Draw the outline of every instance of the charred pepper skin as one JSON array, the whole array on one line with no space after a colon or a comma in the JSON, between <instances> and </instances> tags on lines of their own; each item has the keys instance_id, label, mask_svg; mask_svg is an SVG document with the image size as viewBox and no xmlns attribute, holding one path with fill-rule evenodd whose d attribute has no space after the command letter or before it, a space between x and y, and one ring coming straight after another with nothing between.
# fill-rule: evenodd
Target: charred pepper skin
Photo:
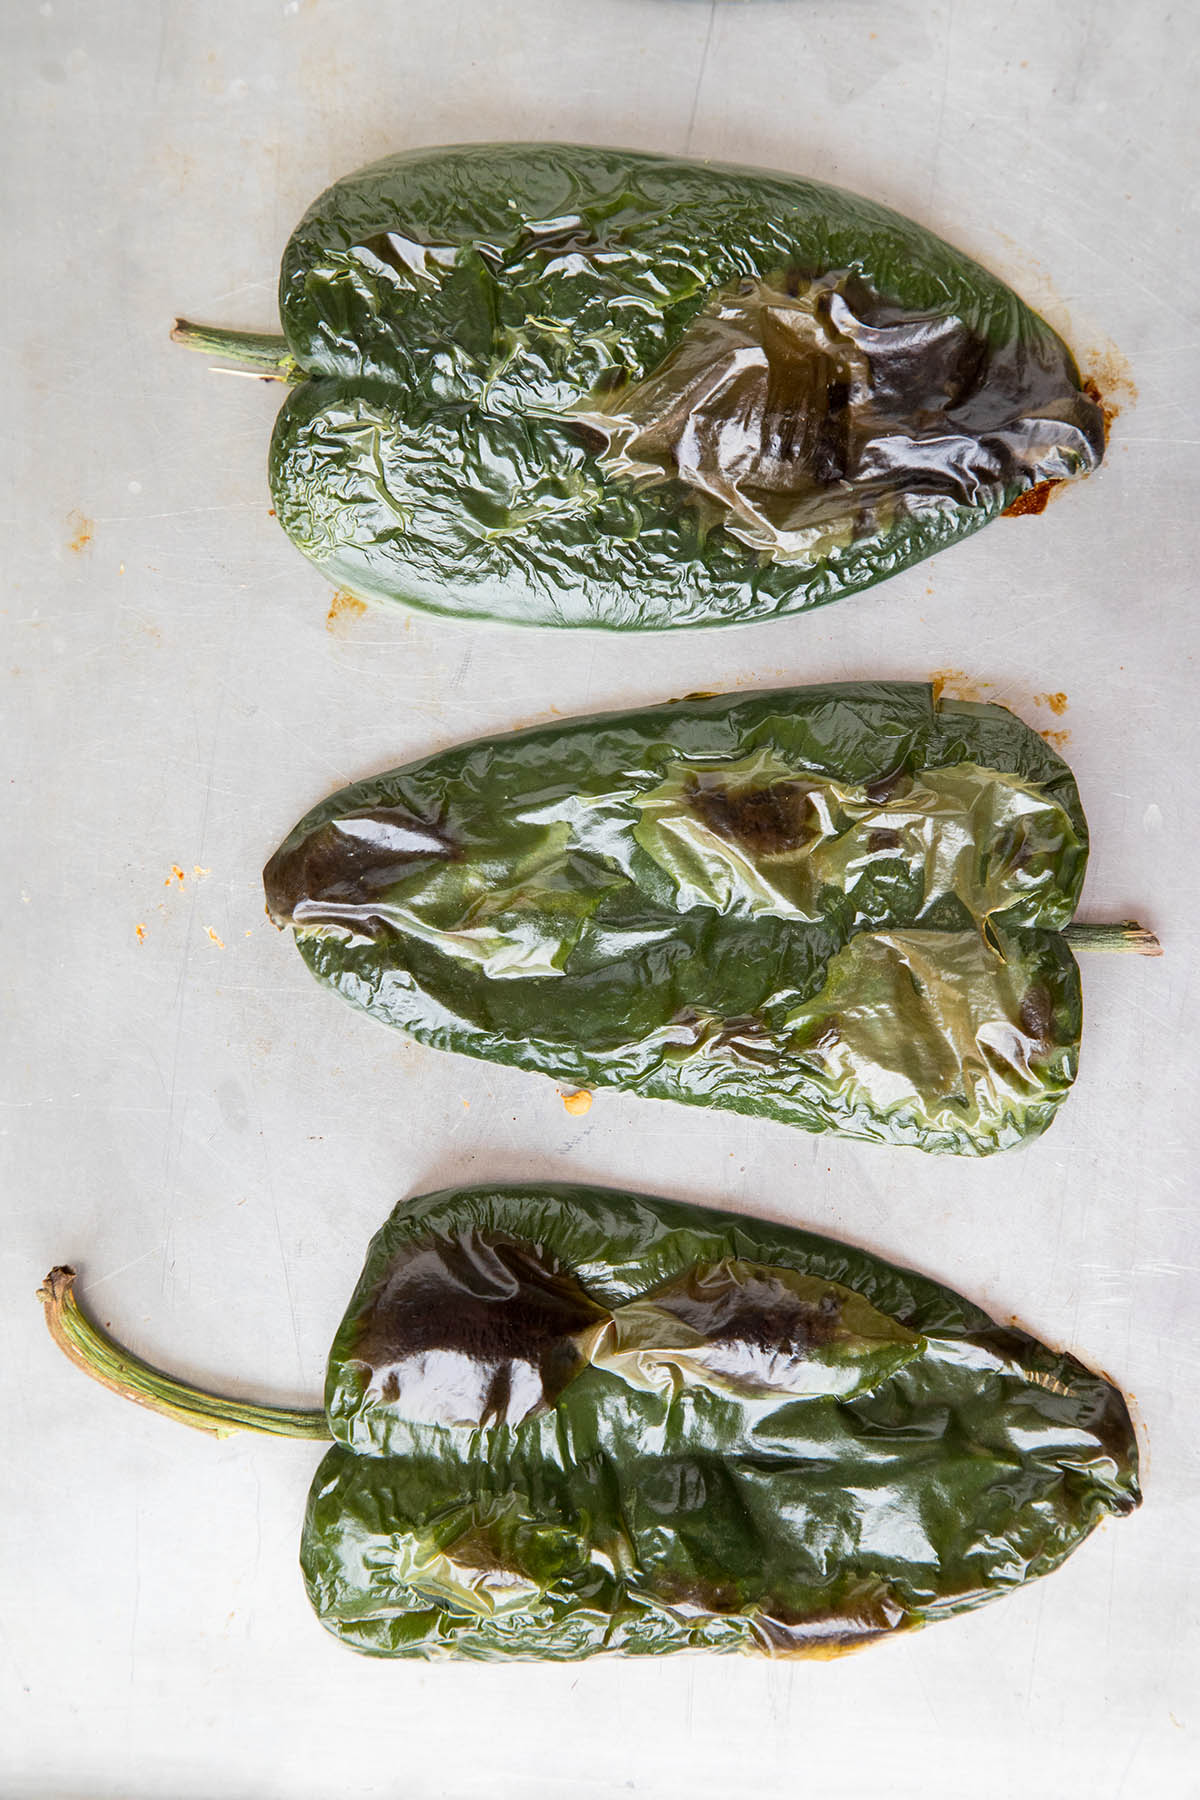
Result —
<instances>
[{"instance_id":1,"label":"charred pepper skin","mask_svg":"<svg viewBox=\"0 0 1200 1800\"><path fill-rule=\"evenodd\" d=\"M306 1515L300 1562L321 1623L354 1648L378 1655L561 1658L695 1649L826 1656L984 1603L1061 1563L1105 1515L1129 1513L1139 1502L1136 1441L1123 1398L1107 1382L926 1278L818 1234L641 1195L551 1183L444 1191L399 1207L377 1237L330 1355L325 1406L337 1443L316 1474ZM570 1323L577 1362L561 1387L540 1392L527 1372ZM485 1332L461 1300L489 1292L498 1320ZM415 1422L411 1397L434 1389L433 1417ZM503 1277L488 1270L497 1247L509 1254ZM505 1394L515 1423L497 1415Z\"/></svg>"},{"instance_id":2,"label":"charred pepper skin","mask_svg":"<svg viewBox=\"0 0 1200 1800\"><path fill-rule=\"evenodd\" d=\"M927 684L858 683L676 701L657 708L546 725L454 749L346 789L313 810L291 833L264 871L268 909L318 977L372 1015L431 1044L541 1072L570 1083L735 1109L818 1131L975 1156L1017 1145L1047 1126L1076 1074L1081 1026L1079 972L1065 937L1082 889L1089 836L1070 769L1034 731L1001 707L938 699Z\"/></svg>"},{"instance_id":3,"label":"charred pepper skin","mask_svg":"<svg viewBox=\"0 0 1200 1800\"><path fill-rule=\"evenodd\" d=\"M1120 1392L1076 1360L992 1319L949 1289L852 1246L790 1227L636 1194L556 1183L447 1189L400 1206L376 1237L328 1360L325 1416L215 1399L140 1364L79 1312L68 1271L54 1270L43 1291L50 1327L71 1356L113 1389L204 1430L336 1438L314 1476L303 1525L300 1566L319 1622L349 1647L372 1656L501 1660L700 1650L825 1657L974 1608L1056 1568L1106 1516L1128 1515L1140 1502L1135 1434Z\"/></svg>"},{"instance_id":4,"label":"charred pepper skin","mask_svg":"<svg viewBox=\"0 0 1200 1800\"><path fill-rule=\"evenodd\" d=\"M269 460L276 515L296 545L338 586L367 599L396 600L439 613L528 624L639 630L740 623L802 611L870 585L974 531L1032 490L1091 471L1104 455L1104 419L1063 342L1008 287L940 239L884 207L819 183L767 172L626 151L557 144L475 144L394 155L335 184L307 212L285 249L279 291L284 340L177 326L181 339L300 381L278 418Z\"/></svg>"}]
</instances>

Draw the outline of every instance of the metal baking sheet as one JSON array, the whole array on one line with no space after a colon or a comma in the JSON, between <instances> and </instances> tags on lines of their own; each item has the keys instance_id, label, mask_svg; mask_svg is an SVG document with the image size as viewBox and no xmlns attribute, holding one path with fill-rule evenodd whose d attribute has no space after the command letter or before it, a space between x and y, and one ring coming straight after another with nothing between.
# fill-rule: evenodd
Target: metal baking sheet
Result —
<instances>
[{"instance_id":1,"label":"metal baking sheet","mask_svg":"<svg viewBox=\"0 0 1200 1800\"><path fill-rule=\"evenodd\" d=\"M13 0L5 9L6 578L4 586L6 1016L0 1314L5 1453L0 1470L0 1788L30 1796L607 1796L1008 1796L1200 1795L1197 1272L1195 670L1197 25L1187 8L848 0L521 0L253 0L216 4ZM451 1181L528 1176L627 1184L827 1229L926 1271L1104 1370L1134 1398L1147 1501L1133 1521L1104 1527L1059 1574L977 1614L833 1664L705 1660L495 1668L371 1663L340 1649L311 1619L295 1564L312 1447L188 1434L92 1388L51 1349L32 1292L52 1262L74 1260L99 1314L146 1355L233 1392L316 1403L326 1350L372 1232L398 1199ZM1036 519L1009 520L868 594L775 625L636 639L507 631L385 610L341 608L271 519L263 465L278 389L215 375L167 341L174 314L269 330L284 237L311 198L335 177L397 147L511 136L619 143L808 172L889 202L981 259L1048 316L1121 407L1107 464ZM1088 962L1083 1072L1059 1122L1029 1149L972 1164L801 1136L780 1126L602 1093L576 1118L549 1081L422 1049L357 1017L316 985L263 915L260 865L304 810L341 783L484 731L709 688L937 672L954 691L1003 702L1065 744L1093 826L1086 915L1144 918L1164 939L1164 959Z\"/></svg>"}]
</instances>

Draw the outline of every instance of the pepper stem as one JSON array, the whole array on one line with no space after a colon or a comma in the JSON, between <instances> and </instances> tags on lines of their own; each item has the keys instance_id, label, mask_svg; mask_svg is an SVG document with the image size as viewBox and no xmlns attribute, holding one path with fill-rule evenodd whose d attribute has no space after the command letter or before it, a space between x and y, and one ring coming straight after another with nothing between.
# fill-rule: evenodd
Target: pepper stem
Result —
<instances>
[{"instance_id":1,"label":"pepper stem","mask_svg":"<svg viewBox=\"0 0 1200 1800\"><path fill-rule=\"evenodd\" d=\"M63 1352L87 1374L117 1394L186 1425L223 1437L242 1430L289 1437L324 1439L331 1437L324 1412L272 1407L220 1397L197 1389L154 1368L120 1345L82 1311L74 1292L75 1270L61 1266L50 1271L38 1292L50 1333Z\"/></svg>"},{"instance_id":2,"label":"pepper stem","mask_svg":"<svg viewBox=\"0 0 1200 1800\"><path fill-rule=\"evenodd\" d=\"M1152 932L1133 920L1117 923L1099 923L1073 922L1064 929L1063 936L1073 948L1090 951L1130 953L1147 956L1159 956L1163 954L1160 942Z\"/></svg>"},{"instance_id":3,"label":"pepper stem","mask_svg":"<svg viewBox=\"0 0 1200 1800\"><path fill-rule=\"evenodd\" d=\"M171 332L172 340L192 350L249 366L266 378L291 382L302 378L284 337L268 334L241 332L200 325L183 319L176 319Z\"/></svg>"}]
</instances>

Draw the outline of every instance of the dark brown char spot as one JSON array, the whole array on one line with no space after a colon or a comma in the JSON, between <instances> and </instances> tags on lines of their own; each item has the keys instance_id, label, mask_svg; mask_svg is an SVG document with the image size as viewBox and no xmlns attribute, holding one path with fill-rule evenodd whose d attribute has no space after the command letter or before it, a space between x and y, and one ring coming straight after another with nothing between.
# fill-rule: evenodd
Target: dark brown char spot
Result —
<instances>
[{"instance_id":1,"label":"dark brown char spot","mask_svg":"<svg viewBox=\"0 0 1200 1800\"><path fill-rule=\"evenodd\" d=\"M778 1058L779 1048L777 1039L761 1018L754 1015L742 1015L723 1021L708 1039L710 1048L726 1053L731 1057L763 1066L774 1067Z\"/></svg>"},{"instance_id":2,"label":"dark brown char spot","mask_svg":"<svg viewBox=\"0 0 1200 1800\"><path fill-rule=\"evenodd\" d=\"M810 798L811 789L801 782L782 780L760 788L734 789L726 786L708 785L699 779L688 793L688 803L705 824L719 835L740 844L758 855L778 854L801 847L818 833Z\"/></svg>"},{"instance_id":3,"label":"dark brown char spot","mask_svg":"<svg viewBox=\"0 0 1200 1800\"><path fill-rule=\"evenodd\" d=\"M1024 821L1010 826L998 833L989 860L993 867L1018 872L1028 867L1034 860L1035 849Z\"/></svg>"},{"instance_id":4,"label":"dark brown char spot","mask_svg":"<svg viewBox=\"0 0 1200 1800\"><path fill-rule=\"evenodd\" d=\"M750 1353L799 1355L829 1343L839 1333L842 1311L840 1296L829 1292L814 1303L799 1297L768 1268L739 1271L740 1275L720 1264L698 1267L645 1297L714 1344L744 1346Z\"/></svg>"},{"instance_id":5,"label":"dark brown char spot","mask_svg":"<svg viewBox=\"0 0 1200 1800\"><path fill-rule=\"evenodd\" d=\"M665 1604L684 1613L711 1614L722 1616L736 1615L740 1609L741 1597L735 1583L697 1576L686 1578L672 1574L660 1574L655 1581L655 1596Z\"/></svg>"},{"instance_id":6,"label":"dark brown char spot","mask_svg":"<svg viewBox=\"0 0 1200 1800\"><path fill-rule=\"evenodd\" d=\"M1097 1446L1114 1461L1119 1470L1127 1470L1136 1459L1137 1441L1128 1403L1119 1389L1103 1374L1089 1370L1068 1356L1067 1366L1049 1387L1037 1380L1050 1374L1043 1363L1054 1354L1016 1326L992 1326L980 1333L979 1340L991 1354L1012 1364L1012 1373L1043 1387L1038 1404L1051 1416L1066 1417L1092 1434ZM1138 1494L1107 1494L1104 1504L1119 1515L1135 1510L1140 1503Z\"/></svg>"},{"instance_id":7,"label":"dark brown char spot","mask_svg":"<svg viewBox=\"0 0 1200 1800\"><path fill-rule=\"evenodd\" d=\"M413 1244L397 1255L361 1317L352 1347L353 1358L367 1365L385 1400L400 1401L412 1383L418 1388L424 1416L437 1415L450 1421L506 1419L515 1386L528 1395L531 1377L537 1377L537 1411L551 1405L585 1359L576 1339L603 1324L610 1315L539 1246L473 1232ZM523 1401L513 1423L532 1409Z\"/></svg>"},{"instance_id":8,"label":"dark brown char spot","mask_svg":"<svg viewBox=\"0 0 1200 1800\"><path fill-rule=\"evenodd\" d=\"M764 1612L756 1613L752 1622L755 1635L771 1655L831 1657L862 1648L902 1628L907 1622L905 1613L894 1601L885 1597L877 1599L861 1610L790 1619Z\"/></svg>"},{"instance_id":9,"label":"dark brown char spot","mask_svg":"<svg viewBox=\"0 0 1200 1800\"><path fill-rule=\"evenodd\" d=\"M1045 1043L1049 1041L1052 1018L1052 998L1048 988L1043 983L1035 983L1026 992L1020 1005L1019 1018L1022 1029L1029 1038L1039 1043Z\"/></svg>"},{"instance_id":10,"label":"dark brown char spot","mask_svg":"<svg viewBox=\"0 0 1200 1800\"><path fill-rule=\"evenodd\" d=\"M289 849L285 846L269 861L263 875L268 911L277 924L320 919L324 911L340 917L345 909L361 908L368 911L374 897L432 859L455 860L461 852L440 821L424 818L401 806L381 807L325 823Z\"/></svg>"},{"instance_id":11,"label":"dark brown char spot","mask_svg":"<svg viewBox=\"0 0 1200 1800\"><path fill-rule=\"evenodd\" d=\"M608 440L601 431L576 419L567 418L563 423L577 436L585 450L594 457L600 456L607 447Z\"/></svg>"},{"instance_id":12,"label":"dark brown char spot","mask_svg":"<svg viewBox=\"0 0 1200 1800\"><path fill-rule=\"evenodd\" d=\"M861 1648L911 1624L910 1617L890 1593L874 1588L849 1594L842 1606L800 1617L767 1595L751 1601L732 1583L699 1576L688 1577L660 1576L655 1583L656 1598L684 1613L712 1614L726 1617L746 1614L752 1635L769 1655L831 1657Z\"/></svg>"},{"instance_id":13,"label":"dark brown char spot","mask_svg":"<svg viewBox=\"0 0 1200 1800\"><path fill-rule=\"evenodd\" d=\"M359 247L392 269L406 279L411 280L413 275L412 268L401 252L400 245L394 234L384 231L365 238Z\"/></svg>"},{"instance_id":14,"label":"dark brown char spot","mask_svg":"<svg viewBox=\"0 0 1200 1800\"><path fill-rule=\"evenodd\" d=\"M901 770L879 778L865 787L864 792L867 799L873 806L885 806L905 785L909 779L906 771Z\"/></svg>"},{"instance_id":15,"label":"dark brown char spot","mask_svg":"<svg viewBox=\"0 0 1200 1800\"><path fill-rule=\"evenodd\" d=\"M1110 1384L1105 1389L1094 1416L1088 1422L1100 1448L1114 1461L1120 1471L1128 1468L1135 1461L1137 1449L1135 1433L1127 1402L1119 1391ZM1119 1513L1134 1510L1139 1503L1138 1496L1131 1494L1110 1500L1113 1510Z\"/></svg>"},{"instance_id":16,"label":"dark brown char spot","mask_svg":"<svg viewBox=\"0 0 1200 1800\"><path fill-rule=\"evenodd\" d=\"M849 409L850 385L846 380L835 380L829 384L826 395L826 413L821 420L814 439L811 456L813 478L819 486L831 486L844 482L850 474L853 451L851 414Z\"/></svg>"},{"instance_id":17,"label":"dark brown char spot","mask_svg":"<svg viewBox=\"0 0 1200 1800\"><path fill-rule=\"evenodd\" d=\"M592 395L597 398L610 396L628 384L630 377L627 369L619 365L614 365L601 371L593 384L591 391Z\"/></svg>"},{"instance_id":18,"label":"dark brown char spot","mask_svg":"<svg viewBox=\"0 0 1200 1800\"><path fill-rule=\"evenodd\" d=\"M754 1062L773 1062L778 1053L777 1039L762 1019L749 1013L718 1020L693 1008L687 1007L678 1010L671 1018L670 1024L677 1028L675 1042L682 1041Z\"/></svg>"}]
</instances>

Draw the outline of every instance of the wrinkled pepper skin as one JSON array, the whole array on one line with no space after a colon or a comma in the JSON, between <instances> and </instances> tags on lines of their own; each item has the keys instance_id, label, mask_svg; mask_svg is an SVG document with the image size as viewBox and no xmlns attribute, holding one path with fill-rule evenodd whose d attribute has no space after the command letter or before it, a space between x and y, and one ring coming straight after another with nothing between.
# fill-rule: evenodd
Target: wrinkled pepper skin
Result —
<instances>
[{"instance_id":1,"label":"wrinkled pepper skin","mask_svg":"<svg viewBox=\"0 0 1200 1800\"><path fill-rule=\"evenodd\" d=\"M67 1356L108 1390L219 1438L237 1431L335 1442L313 1479L300 1545L303 1576L320 1622L354 1649L380 1656L575 1659L604 1651L644 1654L686 1649L826 1656L977 1606L1055 1568L1107 1514L1126 1515L1140 1503L1136 1440L1124 1399L1107 1381L926 1278L848 1245L783 1226L623 1192L547 1183L444 1190L399 1206L377 1237L330 1354L323 1410L281 1408L212 1394L143 1363L78 1306L72 1268L53 1268L39 1292L50 1333Z\"/></svg>"},{"instance_id":2,"label":"wrinkled pepper skin","mask_svg":"<svg viewBox=\"0 0 1200 1800\"><path fill-rule=\"evenodd\" d=\"M349 787L314 809L291 833L264 871L268 909L316 975L373 1016L426 1042L565 1080L757 1114L805 1129L978 1156L1015 1145L1046 1128L1076 1074L1081 1022L1079 971L1063 934L1079 899L1087 859L1088 831L1071 771L1037 734L1004 708L937 698L927 684L861 683L704 698L545 726L466 745Z\"/></svg>"},{"instance_id":3,"label":"wrinkled pepper skin","mask_svg":"<svg viewBox=\"0 0 1200 1800\"><path fill-rule=\"evenodd\" d=\"M1090 472L1104 455L1104 420L1064 343L1010 289L948 244L882 206L806 179L626 151L553 144L479 144L394 155L335 184L306 213L283 255L279 300L290 376L301 379L280 413L269 457L275 512L288 535L332 582L358 596L511 623L639 629L743 623L806 609L870 585L976 530L1032 488Z\"/></svg>"},{"instance_id":4,"label":"wrinkled pepper skin","mask_svg":"<svg viewBox=\"0 0 1200 1800\"><path fill-rule=\"evenodd\" d=\"M305 1518L300 1562L320 1621L352 1648L379 1656L574 1659L605 1651L645 1654L687 1649L824 1656L975 1607L1057 1567L1107 1514L1128 1514L1139 1502L1136 1441L1123 1398L1108 1382L923 1277L809 1232L628 1193L551 1184L444 1191L400 1207L378 1235L330 1356L325 1405L337 1443L316 1473Z\"/></svg>"}]
</instances>

